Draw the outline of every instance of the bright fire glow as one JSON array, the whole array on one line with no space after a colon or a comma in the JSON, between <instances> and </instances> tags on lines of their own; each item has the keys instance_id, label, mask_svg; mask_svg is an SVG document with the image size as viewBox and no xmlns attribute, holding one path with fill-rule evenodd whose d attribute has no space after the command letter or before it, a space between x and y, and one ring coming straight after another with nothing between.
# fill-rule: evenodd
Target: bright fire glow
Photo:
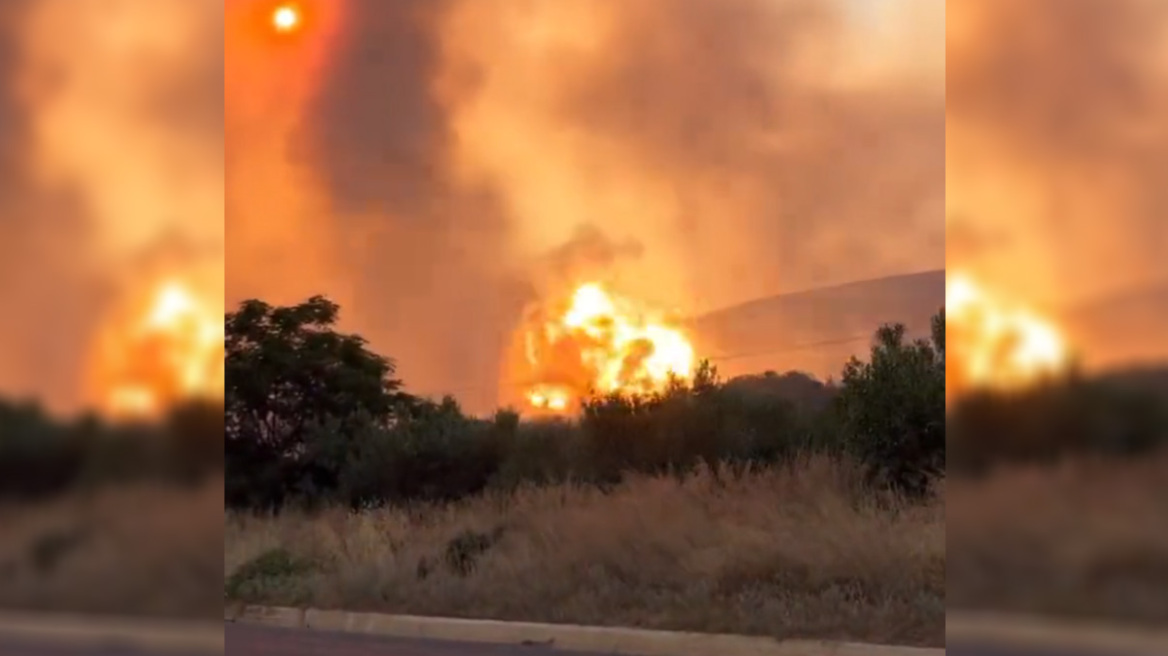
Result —
<instances>
[{"instance_id":1,"label":"bright fire glow","mask_svg":"<svg viewBox=\"0 0 1168 656\"><path fill-rule=\"evenodd\" d=\"M1069 360L1068 347L1062 334L1050 321L1023 307L1007 305L974 282L969 276L958 274L948 276L946 290L947 388L948 395L970 387L1016 389L1065 369Z\"/></svg>"},{"instance_id":2,"label":"bright fire glow","mask_svg":"<svg viewBox=\"0 0 1168 656\"><path fill-rule=\"evenodd\" d=\"M300 14L296 7L289 5L284 5L277 8L274 12L272 18L273 25L278 32L290 32L296 29L300 23Z\"/></svg>"},{"instance_id":3,"label":"bright fire glow","mask_svg":"<svg viewBox=\"0 0 1168 656\"><path fill-rule=\"evenodd\" d=\"M203 302L186 286L174 281L158 286L148 303L127 324L114 326L106 333L101 352L102 363L99 390L101 408L106 414L117 417L154 417L179 400L197 398L222 398L224 387L224 325L220 314Z\"/></svg>"},{"instance_id":4,"label":"bright fire glow","mask_svg":"<svg viewBox=\"0 0 1168 656\"><path fill-rule=\"evenodd\" d=\"M666 389L672 377L686 382L693 374L694 350L684 333L659 315L651 312L626 299L613 296L599 284L591 283L578 287L568 302L560 304L550 312L536 312L523 331L525 369L534 373L531 384L524 389L524 396L531 409L555 414L573 411L590 392L642 395Z\"/></svg>"}]
</instances>

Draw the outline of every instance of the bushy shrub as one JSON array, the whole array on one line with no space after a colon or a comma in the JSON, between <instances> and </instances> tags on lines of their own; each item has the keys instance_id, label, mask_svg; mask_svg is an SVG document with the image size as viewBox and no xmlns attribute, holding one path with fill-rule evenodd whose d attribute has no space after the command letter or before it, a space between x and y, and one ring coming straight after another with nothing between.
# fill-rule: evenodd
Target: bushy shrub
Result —
<instances>
[{"instance_id":1,"label":"bushy shrub","mask_svg":"<svg viewBox=\"0 0 1168 656\"><path fill-rule=\"evenodd\" d=\"M659 394L597 396L586 401L578 417L524 421L507 409L488 419L469 417L452 398L431 402L400 392L400 382L389 378L393 361L365 351L363 339L332 332L338 308L321 298L293 308L273 308L251 301L228 320L227 504L236 507L275 507L291 502L308 506L338 502L352 507L454 500L486 490L569 481L607 486L631 472L684 475L702 464L712 471L727 472L793 462L796 456L813 452L860 458L887 483L916 491L944 465L943 348L922 342L904 343L904 327L890 326L878 331L871 362L849 362L840 385L829 385L797 372L721 380L715 368L704 362L688 384L677 381ZM288 397L276 405L257 386L263 381L280 381ZM330 379L348 381L337 399L328 399ZM327 379L300 372L301 368L329 372Z\"/></svg>"},{"instance_id":2,"label":"bushy shrub","mask_svg":"<svg viewBox=\"0 0 1168 656\"><path fill-rule=\"evenodd\" d=\"M51 496L76 489L147 479L173 482L177 484L196 483L208 474L223 470L223 408L221 403L193 402L179 406L161 420L131 424L112 424L91 416L83 416L71 422L53 418L35 404L0 402L0 497L31 499Z\"/></svg>"},{"instance_id":3,"label":"bushy shrub","mask_svg":"<svg viewBox=\"0 0 1168 656\"><path fill-rule=\"evenodd\" d=\"M910 495L920 496L927 491L931 478L943 471L945 464L945 383L943 331L936 320L933 340L906 341L904 326L883 326L877 333L870 360L866 362L853 358L845 367L837 404L848 451L867 468L870 479L890 486Z\"/></svg>"},{"instance_id":4,"label":"bushy shrub","mask_svg":"<svg viewBox=\"0 0 1168 656\"><path fill-rule=\"evenodd\" d=\"M1075 373L1024 390L1010 391L983 390L967 394L954 405L949 418L950 466L959 473L983 473L998 463L1049 462L1072 453L1090 453L1115 456L1139 455L1168 444L1168 368L1119 371L1086 379Z\"/></svg>"}]
</instances>

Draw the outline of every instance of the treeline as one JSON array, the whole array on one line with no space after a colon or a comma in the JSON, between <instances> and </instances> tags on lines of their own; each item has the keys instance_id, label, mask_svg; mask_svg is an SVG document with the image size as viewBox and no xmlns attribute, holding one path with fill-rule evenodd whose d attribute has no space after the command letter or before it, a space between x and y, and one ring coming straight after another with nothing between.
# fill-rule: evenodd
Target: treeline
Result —
<instances>
[{"instance_id":1,"label":"treeline","mask_svg":"<svg viewBox=\"0 0 1168 656\"><path fill-rule=\"evenodd\" d=\"M51 416L34 402L0 402L0 499L32 500L74 491L145 480L177 484L196 483L223 470L222 436L224 428L224 408L220 402L191 402L175 408L159 421L113 424L91 415L67 422Z\"/></svg>"},{"instance_id":2,"label":"treeline","mask_svg":"<svg viewBox=\"0 0 1168 656\"><path fill-rule=\"evenodd\" d=\"M1075 372L1014 392L977 392L966 395L951 409L948 423L949 469L954 473L983 474L1004 463L1051 463L1065 457L1086 454L1108 457L1137 457L1168 445L1168 364L1115 371L1087 377Z\"/></svg>"},{"instance_id":3,"label":"treeline","mask_svg":"<svg viewBox=\"0 0 1168 656\"><path fill-rule=\"evenodd\" d=\"M838 383L824 383L798 373L763 375L722 381L713 368L703 364L693 381L647 398L616 395L591 399L577 418L529 421L506 409L487 420L466 415L452 398L436 402L406 394L390 359L369 351L363 338L335 330L339 307L320 296L293 307L273 307L258 301L247 301L227 317L226 504L233 508L272 509L291 504L364 506L457 499L493 488L571 481L604 486L616 483L628 472L682 473L704 462L729 473L741 468L783 465L811 452L851 458L865 465L870 482L921 497L945 467L944 320L937 315L930 340L909 340L902 326L885 326L876 332L870 359L847 363Z\"/></svg>"},{"instance_id":4,"label":"treeline","mask_svg":"<svg viewBox=\"0 0 1168 656\"><path fill-rule=\"evenodd\" d=\"M355 507L426 500L452 500L495 488L568 481L611 486L629 472L682 473L699 464L716 464L721 471L786 464L812 452L851 459L864 465L873 484L895 487L910 495L926 495L929 481L937 475L985 472L1004 462L1048 462L1072 454L1136 456L1168 444L1168 365L1090 377L1074 374L1014 393L979 392L964 396L946 412L944 397L945 348L943 314L935 316L931 340L909 340L899 325L877 329L869 358L846 363L837 382L822 382L800 373L768 373L722 381L712 367L703 366L693 381L649 398L605 397L591 399L578 418L530 421L504 409L489 420L468 416L453 399L430 401L405 393L391 360L370 351L360 337L335 331L338 307L321 297L293 307L272 307L253 300L227 316L227 393L224 403L187 403L153 424L112 424L91 416L63 422L32 403L0 402L0 498L34 498L138 480L187 483L224 471L226 504L235 508L276 508L286 505L342 504Z\"/></svg>"}]
</instances>

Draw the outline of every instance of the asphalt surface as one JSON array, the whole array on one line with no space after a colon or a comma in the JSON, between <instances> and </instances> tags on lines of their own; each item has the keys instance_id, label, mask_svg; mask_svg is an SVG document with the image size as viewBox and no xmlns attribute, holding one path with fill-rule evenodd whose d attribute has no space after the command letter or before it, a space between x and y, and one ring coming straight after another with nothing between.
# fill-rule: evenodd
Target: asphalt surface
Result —
<instances>
[{"instance_id":1,"label":"asphalt surface","mask_svg":"<svg viewBox=\"0 0 1168 656\"><path fill-rule=\"evenodd\" d=\"M507 645L390 638L374 636L291 629L274 628L240 624L227 624L225 629L226 653L230 656L539 656L611 656L603 653L569 652L542 645Z\"/></svg>"},{"instance_id":2,"label":"asphalt surface","mask_svg":"<svg viewBox=\"0 0 1168 656\"><path fill-rule=\"evenodd\" d=\"M0 635L0 655L7 656L210 656L206 651L185 652L176 650L162 651L137 648L128 645L112 643L96 644L86 644L47 640L38 640L22 637L16 638ZM254 652L258 654L278 652Z\"/></svg>"},{"instance_id":3,"label":"asphalt surface","mask_svg":"<svg viewBox=\"0 0 1168 656\"><path fill-rule=\"evenodd\" d=\"M570 652L543 645L506 645L391 638L374 636L278 628L239 624L225 624L226 654L230 656L570 656L612 656L604 653ZM130 645L109 643L103 644L55 643L0 635L0 655L7 656L208 656L207 652L134 648ZM1130 651L1082 650L1015 648L985 644L950 644L946 650L946 656L1152 656Z\"/></svg>"},{"instance_id":4,"label":"asphalt surface","mask_svg":"<svg viewBox=\"0 0 1168 656\"><path fill-rule=\"evenodd\" d=\"M226 629L226 653L231 656L406 656L611 656L610 654L573 652L540 645L504 645L387 638L383 637L230 624ZM972 644L959 644L946 647L946 656L1154 656L1131 652L1017 648Z\"/></svg>"},{"instance_id":5,"label":"asphalt surface","mask_svg":"<svg viewBox=\"0 0 1168 656\"><path fill-rule=\"evenodd\" d=\"M986 644L968 644L951 644L946 647L946 656L1154 656L1150 654L1144 654L1131 651L1068 650L1063 648L1050 648L1044 649L997 646Z\"/></svg>"}]
</instances>

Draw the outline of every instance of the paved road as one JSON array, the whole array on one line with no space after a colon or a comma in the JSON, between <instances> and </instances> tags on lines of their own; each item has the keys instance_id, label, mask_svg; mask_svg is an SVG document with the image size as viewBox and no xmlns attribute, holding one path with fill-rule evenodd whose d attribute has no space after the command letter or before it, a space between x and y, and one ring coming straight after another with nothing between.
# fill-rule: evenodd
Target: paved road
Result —
<instances>
[{"instance_id":1,"label":"paved road","mask_svg":"<svg viewBox=\"0 0 1168 656\"><path fill-rule=\"evenodd\" d=\"M263 627L228 623L226 627L226 655L231 656L540 656L610 656L603 654L564 651L545 646L480 644L389 638L361 635ZM969 644L947 646L946 656L1152 656L1133 652L1049 650L1009 648ZM0 653L5 653L1 646Z\"/></svg>"},{"instance_id":2,"label":"paved road","mask_svg":"<svg viewBox=\"0 0 1168 656\"><path fill-rule=\"evenodd\" d=\"M966 644L951 644L946 647L946 656L1153 656L1149 654L1145 654L1129 651L1098 651L1070 650L1059 648L1042 649L1028 648L1014 648L984 645Z\"/></svg>"},{"instance_id":3,"label":"paved road","mask_svg":"<svg viewBox=\"0 0 1168 656\"><path fill-rule=\"evenodd\" d=\"M108 643L104 644L86 644L39 640L24 637L16 638L0 635L0 653L4 656L209 656L207 652L163 651L135 648L129 646Z\"/></svg>"},{"instance_id":4,"label":"paved road","mask_svg":"<svg viewBox=\"0 0 1168 656\"><path fill-rule=\"evenodd\" d=\"M349 634L274 628L235 624L226 624L225 629L227 656L588 656L610 656L605 654L590 654L557 650L547 646L480 644L387 638ZM0 653L4 656L207 656L206 652L160 651L113 644L98 645L62 644L34 641L27 638L11 638L0 635ZM1146 656L1137 652L1045 650L1028 648L1022 649L970 644L948 645L946 656Z\"/></svg>"},{"instance_id":5,"label":"paved road","mask_svg":"<svg viewBox=\"0 0 1168 656\"><path fill-rule=\"evenodd\" d=\"M506 645L389 638L318 631L273 628L239 624L227 624L225 631L227 656L609 656L604 654L592 654L559 650L550 647L533 645Z\"/></svg>"}]
</instances>

